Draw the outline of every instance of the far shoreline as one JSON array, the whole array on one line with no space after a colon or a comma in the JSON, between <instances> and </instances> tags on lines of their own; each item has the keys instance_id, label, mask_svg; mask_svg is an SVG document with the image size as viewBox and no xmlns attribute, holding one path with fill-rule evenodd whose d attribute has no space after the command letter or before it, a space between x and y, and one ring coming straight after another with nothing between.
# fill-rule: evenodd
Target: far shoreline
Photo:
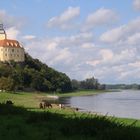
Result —
<instances>
[{"instance_id":1,"label":"far shoreline","mask_svg":"<svg viewBox=\"0 0 140 140\"><path fill-rule=\"evenodd\" d=\"M112 92L112 90L79 90L75 91L67 93L54 93L54 95L57 95L59 97L71 97L78 96L82 96L95 95L108 92Z\"/></svg>"}]
</instances>

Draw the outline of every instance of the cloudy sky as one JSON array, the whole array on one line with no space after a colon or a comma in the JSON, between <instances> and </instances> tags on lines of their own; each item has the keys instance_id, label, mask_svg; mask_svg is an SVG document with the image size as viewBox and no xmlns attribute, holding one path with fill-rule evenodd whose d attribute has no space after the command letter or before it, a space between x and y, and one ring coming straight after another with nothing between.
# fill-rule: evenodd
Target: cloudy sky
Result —
<instances>
[{"instance_id":1,"label":"cloudy sky","mask_svg":"<svg viewBox=\"0 0 140 140\"><path fill-rule=\"evenodd\" d=\"M4 24L7 34L10 39L18 39L23 45L25 49L32 57L40 59L43 62L59 71L66 73L71 79L75 79L82 80L93 76L99 79L100 82L105 83L140 83L140 0L2 0L0 6L0 21Z\"/></svg>"}]
</instances>

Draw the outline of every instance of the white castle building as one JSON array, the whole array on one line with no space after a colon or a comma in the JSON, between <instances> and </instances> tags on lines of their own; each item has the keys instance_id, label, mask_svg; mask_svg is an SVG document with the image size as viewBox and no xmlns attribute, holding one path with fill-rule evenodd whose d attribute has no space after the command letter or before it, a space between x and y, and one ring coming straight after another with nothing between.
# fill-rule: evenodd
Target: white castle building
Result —
<instances>
[{"instance_id":1,"label":"white castle building","mask_svg":"<svg viewBox=\"0 0 140 140\"><path fill-rule=\"evenodd\" d=\"M3 24L0 24L0 61L4 62L6 61L10 61L12 60L16 62L23 62L25 59L25 54L24 49L18 41L16 40L7 39L7 36L5 31L3 27Z\"/></svg>"}]
</instances>

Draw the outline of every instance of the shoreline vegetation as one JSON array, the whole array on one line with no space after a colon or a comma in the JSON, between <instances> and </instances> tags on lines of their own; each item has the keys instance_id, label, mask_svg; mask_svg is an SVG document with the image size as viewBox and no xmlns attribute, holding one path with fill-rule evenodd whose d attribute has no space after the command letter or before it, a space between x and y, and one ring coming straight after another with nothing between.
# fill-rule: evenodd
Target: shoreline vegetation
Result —
<instances>
[{"instance_id":1,"label":"shoreline vegetation","mask_svg":"<svg viewBox=\"0 0 140 140\"><path fill-rule=\"evenodd\" d=\"M57 96L60 97L68 97L77 96L81 96L94 95L107 92L110 92L110 90L96 90L92 89L94 90L80 90L72 92L66 93L56 93ZM53 94L55 95L55 93Z\"/></svg>"},{"instance_id":2,"label":"shoreline vegetation","mask_svg":"<svg viewBox=\"0 0 140 140\"><path fill-rule=\"evenodd\" d=\"M93 139L98 140L125 140L123 139L132 140L130 139L136 140L140 140L140 120L120 118L104 116L90 113L83 113L75 110L75 109L67 107L63 109L59 108L57 105L53 105L53 108L49 109L39 109L39 102L43 99L47 98L47 96L53 94L37 93L28 93L22 92L14 93L0 92L0 133L0 139L10 140L17 140L20 138L21 140L30 139L30 140L37 139L43 140L48 139L57 140L61 139L62 140L75 140L80 139L89 140ZM78 95L78 96L85 95L87 91L81 91L74 93L69 93L73 96ZM89 91L88 95L98 94L109 91ZM11 100L15 105L6 105L6 100ZM62 97L58 94L54 94L60 97ZM63 97L66 97L65 93Z\"/></svg>"}]
</instances>

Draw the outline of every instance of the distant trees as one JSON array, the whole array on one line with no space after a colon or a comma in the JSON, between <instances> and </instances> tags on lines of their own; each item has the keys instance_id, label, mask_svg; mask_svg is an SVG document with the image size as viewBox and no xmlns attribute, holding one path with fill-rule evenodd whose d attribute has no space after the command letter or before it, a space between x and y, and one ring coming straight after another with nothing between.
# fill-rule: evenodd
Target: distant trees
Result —
<instances>
[{"instance_id":1,"label":"distant trees","mask_svg":"<svg viewBox=\"0 0 140 140\"><path fill-rule=\"evenodd\" d=\"M140 89L140 84L114 84L110 85L112 84L108 85L110 84L106 85L106 88L109 89Z\"/></svg>"},{"instance_id":2,"label":"distant trees","mask_svg":"<svg viewBox=\"0 0 140 140\"><path fill-rule=\"evenodd\" d=\"M84 89L105 89L105 85L101 85L98 81L98 79L96 79L93 77L87 79L86 80L80 81L78 81L74 79L71 81L73 90Z\"/></svg>"}]
</instances>

